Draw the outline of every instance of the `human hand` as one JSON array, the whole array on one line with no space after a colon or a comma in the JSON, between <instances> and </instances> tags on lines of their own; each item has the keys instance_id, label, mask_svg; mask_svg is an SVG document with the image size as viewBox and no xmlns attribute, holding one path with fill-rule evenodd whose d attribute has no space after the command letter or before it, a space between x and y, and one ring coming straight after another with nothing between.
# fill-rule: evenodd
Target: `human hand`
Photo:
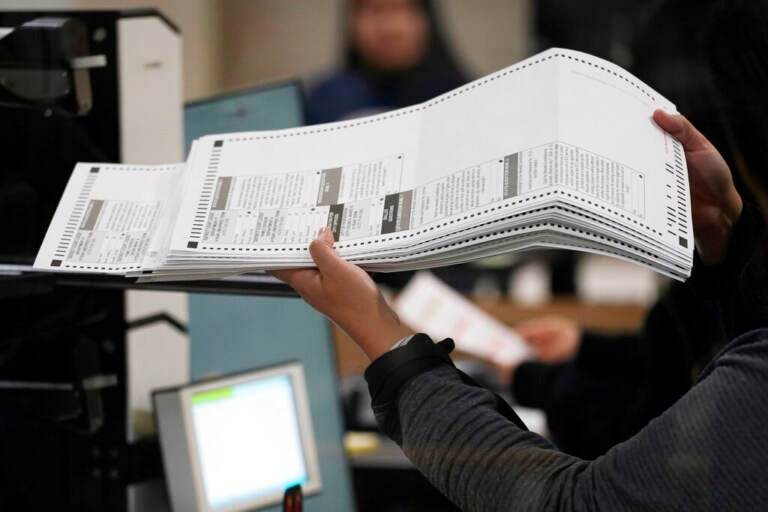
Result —
<instances>
[{"instance_id":1,"label":"human hand","mask_svg":"<svg viewBox=\"0 0 768 512\"><path fill-rule=\"evenodd\" d=\"M545 316L523 322L515 326L515 331L531 346L538 360L553 363L568 360L575 356L579 348L581 337L581 329L575 321L564 317L556 316Z\"/></svg>"},{"instance_id":2,"label":"human hand","mask_svg":"<svg viewBox=\"0 0 768 512\"><path fill-rule=\"evenodd\" d=\"M413 333L402 324L393 310L389 307L375 283L365 271L355 265L341 259L333 248L333 235L330 229L323 227L308 248L317 268L290 269L273 271L274 276L290 285L308 304L331 319L357 343L372 361L389 350L394 343Z\"/></svg>"},{"instance_id":3,"label":"human hand","mask_svg":"<svg viewBox=\"0 0 768 512\"><path fill-rule=\"evenodd\" d=\"M743 205L742 200L733 183L730 169L718 151L683 115L671 115L661 110L656 110L653 114L653 120L664 130L674 137L683 145L687 162L691 193L691 211L696 247L703 262L709 264L718 263L724 258L730 233L741 213Z\"/></svg>"}]
</instances>

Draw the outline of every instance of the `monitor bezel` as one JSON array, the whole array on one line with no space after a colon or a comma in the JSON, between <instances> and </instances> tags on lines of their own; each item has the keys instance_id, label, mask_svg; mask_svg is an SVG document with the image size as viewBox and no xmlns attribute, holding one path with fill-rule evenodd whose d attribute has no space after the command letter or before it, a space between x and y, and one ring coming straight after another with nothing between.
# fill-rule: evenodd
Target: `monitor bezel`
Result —
<instances>
[{"instance_id":1,"label":"monitor bezel","mask_svg":"<svg viewBox=\"0 0 768 512\"><path fill-rule=\"evenodd\" d=\"M300 440L307 472L307 481L301 485L303 495L312 495L322 491L322 481L319 466L319 462L303 366L298 360L278 364L211 379L171 389L159 390L153 394L176 391L180 396L184 435L188 447L189 463L197 503L201 512L241 512L276 505L282 502L284 489L252 499L216 508L210 506L206 495L192 415L192 396L198 393L279 376L290 376L300 436Z\"/></svg>"}]
</instances>

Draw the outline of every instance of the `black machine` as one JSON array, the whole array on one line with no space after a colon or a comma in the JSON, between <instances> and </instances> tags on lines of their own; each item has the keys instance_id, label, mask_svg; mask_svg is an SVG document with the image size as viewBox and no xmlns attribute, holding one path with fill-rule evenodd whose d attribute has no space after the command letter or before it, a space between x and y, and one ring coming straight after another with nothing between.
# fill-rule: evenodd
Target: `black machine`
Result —
<instances>
[{"instance_id":1,"label":"black machine","mask_svg":"<svg viewBox=\"0 0 768 512\"><path fill-rule=\"evenodd\" d=\"M121 157L118 96L117 41L118 20L133 16L146 16L148 11L103 11L95 12L0 12L0 213L4 221L0 244L0 456L0 507L6 510L127 510L126 484L160 471L159 453L152 449L127 444L124 295L120 289L62 286L53 276L13 271L32 263L74 164L79 161L119 162Z\"/></svg>"},{"instance_id":2,"label":"black machine","mask_svg":"<svg viewBox=\"0 0 768 512\"><path fill-rule=\"evenodd\" d=\"M0 44L0 80L2 104L7 107L42 109L50 116L54 111L63 116L84 116L90 112L92 104L92 92L90 80L90 69L96 67L106 67L106 55L91 55L87 29L84 24L75 18L59 17L40 17L8 29Z\"/></svg>"}]
</instances>

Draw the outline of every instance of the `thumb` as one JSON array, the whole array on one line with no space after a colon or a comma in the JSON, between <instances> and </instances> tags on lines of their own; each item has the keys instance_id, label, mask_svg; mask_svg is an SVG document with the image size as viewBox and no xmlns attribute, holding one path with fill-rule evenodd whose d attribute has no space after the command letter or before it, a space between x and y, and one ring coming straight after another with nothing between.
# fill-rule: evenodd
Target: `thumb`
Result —
<instances>
[{"instance_id":1,"label":"thumb","mask_svg":"<svg viewBox=\"0 0 768 512\"><path fill-rule=\"evenodd\" d=\"M334 240L332 231L329 228L325 227L320 230L317 238L309 245L309 251L320 273L324 275L331 276L337 272L343 262L336 252L333 247Z\"/></svg>"},{"instance_id":2,"label":"thumb","mask_svg":"<svg viewBox=\"0 0 768 512\"><path fill-rule=\"evenodd\" d=\"M707 140L683 115L672 115L660 109L653 112L653 119L660 127L678 140L684 147L685 151L695 151L707 147Z\"/></svg>"}]
</instances>

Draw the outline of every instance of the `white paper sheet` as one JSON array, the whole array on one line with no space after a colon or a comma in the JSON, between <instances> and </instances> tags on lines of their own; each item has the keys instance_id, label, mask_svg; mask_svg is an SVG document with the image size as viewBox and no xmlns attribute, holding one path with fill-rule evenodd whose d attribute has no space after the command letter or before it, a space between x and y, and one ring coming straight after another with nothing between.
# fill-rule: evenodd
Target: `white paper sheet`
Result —
<instances>
[{"instance_id":1,"label":"white paper sheet","mask_svg":"<svg viewBox=\"0 0 768 512\"><path fill-rule=\"evenodd\" d=\"M74 169L35 262L35 267L47 270L120 274L140 270L147 265L145 259L158 256L151 254L151 248L159 243L156 235L174 221L169 206L184 168L183 164L172 165L146 166L79 163Z\"/></svg>"},{"instance_id":2,"label":"white paper sheet","mask_svg":"<svg viewBox=\"0 0 768 512\"><path fill-rule=\"evenodd\" d=\"M458 350L478 357L484 360L505 364L518 364L532 355L530 348L515 331L495 319L441 281L429 272L423 271L416 274L395 300L394 306L401 319L413 328L437 340L449 337L453 339Z\"/></svg>"}]
</instances>

